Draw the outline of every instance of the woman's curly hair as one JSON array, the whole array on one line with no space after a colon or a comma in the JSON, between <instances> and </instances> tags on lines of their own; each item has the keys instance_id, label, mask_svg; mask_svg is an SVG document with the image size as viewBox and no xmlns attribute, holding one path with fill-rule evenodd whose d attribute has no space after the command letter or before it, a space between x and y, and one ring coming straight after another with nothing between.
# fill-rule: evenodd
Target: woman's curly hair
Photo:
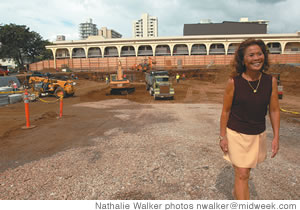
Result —
<instances>
[{"instance_id":1,"label":"woman's curly hair","mask_svg":"<svg viewBox=\"0 0 300 210\"><path fill-rule=\"evenodd\" d=\"M249 38L241 43L235 53L234 60L234 66L236 73L240 75L241 74L246 71L246 67L244 64L244 58L246 49L250 46L254 45L258 45L261 49L264 55L264 63L262 69L259 71L267 71L269 67L268 51L266 46L264 42L262 40L252 39L254 38Z\"/></svg>"}]
</instances>

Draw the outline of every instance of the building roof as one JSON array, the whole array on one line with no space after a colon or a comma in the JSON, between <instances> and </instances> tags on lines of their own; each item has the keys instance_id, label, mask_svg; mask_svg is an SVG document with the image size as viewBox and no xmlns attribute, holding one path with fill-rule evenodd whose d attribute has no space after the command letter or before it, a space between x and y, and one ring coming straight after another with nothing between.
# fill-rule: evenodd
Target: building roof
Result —
<instances>
[{"instance_id":1,"label":"building roof","mask_svg":"<svg viewBox=\"0 0 300 210\"><path fill-rule=\"evenodd\" d=\"M267 32L267 24L263 24L248 22L233 22L225 21L222 23L213 23L199 24L201 23L195 24L184 24L183 34L184 36L199 35L221 35L242 34L266 34Z\"/></svg>"}]
</instances>

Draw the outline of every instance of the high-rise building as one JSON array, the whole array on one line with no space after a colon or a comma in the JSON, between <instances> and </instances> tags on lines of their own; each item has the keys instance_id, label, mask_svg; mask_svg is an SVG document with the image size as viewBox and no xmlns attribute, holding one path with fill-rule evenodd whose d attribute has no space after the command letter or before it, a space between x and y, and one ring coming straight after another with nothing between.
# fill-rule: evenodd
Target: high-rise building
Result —
<instances>
[{"instance_id":1,"label":"high-rise building","mask_svg":"<svg viewBox=\"0 0 300 210\"><path fill-rule=\"evenodd\" d=\"M87 36L94 36L98 35L98 32L97 25L92 23L92 19L91 18L89 19L84 23L80 23L79 27L79 31L80 39L85 39L89 37Z\"/></svg>"},{"instance_id":2,"label":"high-rise building","mask_svg":"<svg viewBox=\"0 0 300 210\"><path fill-rule=\"evenodd\" d=\"M101 36L102 36L107 39L116 38L121 38L122 36L122 35L114 30L110 29L107 29L107 27L103 27L99 30L98 35Z\"/></svg>"},{"instance_id":3,"label":"high-rise building","mask_svg":"<svg viewBox=\"0 0 300 210\"><path fill-rule=\"evenodd\" d=\"M152 17L145 13L144 15L143 13L141 19L133 22L133 36L134 38L139 37L158 37L158 18L156 17Z\"/></svg>"}]
</instances>

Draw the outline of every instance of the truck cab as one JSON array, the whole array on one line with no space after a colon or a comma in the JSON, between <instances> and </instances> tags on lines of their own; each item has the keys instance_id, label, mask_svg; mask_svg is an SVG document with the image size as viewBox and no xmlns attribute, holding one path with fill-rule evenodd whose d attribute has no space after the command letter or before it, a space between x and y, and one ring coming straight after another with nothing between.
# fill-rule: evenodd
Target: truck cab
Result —
<instances>
[{"instance_id":1,"label":"truck cab","mask_svg":"<svg viewBox=\"0 0 300 210\"><path fill-rule=\"evenodd\" d=\"M150 95L154 97L154 99L161 98L167 98L174 99L174 95L175 93L174 88L173 88L169 78L168 72L164 71L158 71L156 72L152 72L146 73L146 86L147 90L149 90Z\"/></svg>"}]
</instances>

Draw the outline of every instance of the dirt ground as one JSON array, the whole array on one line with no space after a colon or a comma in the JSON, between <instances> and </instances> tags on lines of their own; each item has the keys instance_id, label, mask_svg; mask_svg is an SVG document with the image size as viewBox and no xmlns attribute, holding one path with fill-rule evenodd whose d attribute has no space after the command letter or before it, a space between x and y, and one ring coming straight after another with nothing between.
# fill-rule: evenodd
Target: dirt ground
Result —
<instances>
[{"instance_id":1,"label":"dirt ground","mask_svg":"<svg viewBox=\"0 0 300 210\"><path fill-rule=\"evenodd\" d=\"M186 71L187 79L177 84L174 79L175 100L155 100L147 92L140 73L132 76L135 92L128 95L109 95L109 89L103 80L103 75L93 74L80 74L74 97L64 99L64 116L59 120L59 103L47 103L40 101L30 103L30 114L31 124L37 126L32 129L21 129L25 124L24 104L21 103L0 107L0 199L200 199L232 199L233 173L231 166L223 159L218 145L219 117L221 111L223 93L230 70L226 68L217 68L211 71ZM252 199L300 199L299 137L300 133L300 115L281 112L281 147L278 156L274 159L269 158L256 169L251 172L250 186ZM279 101L282 109L300 112L300 69L296 67L276 65L269 71L280 73L284 92L283 99ZM268 119L267 141L271 142L272 132ZM45 97L45 101L55 101L54 97ZM271 152L268 147L268 157Z\"/></svg>"}]
</instances>

